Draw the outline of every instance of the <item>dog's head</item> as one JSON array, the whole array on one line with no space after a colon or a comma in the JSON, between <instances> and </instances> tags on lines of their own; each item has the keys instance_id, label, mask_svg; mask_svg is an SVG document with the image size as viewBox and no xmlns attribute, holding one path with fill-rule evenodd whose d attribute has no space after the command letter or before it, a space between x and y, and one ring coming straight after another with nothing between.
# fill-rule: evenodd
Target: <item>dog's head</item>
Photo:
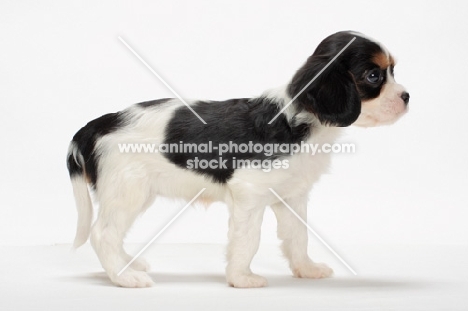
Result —
<instances>
[{"instance_id":1,"label":"dog's head","mask_svg":"<svg viewBox=\"0 0 468 311\"><path fill-rule=\"evenodd\" d=\"M352 124L364 127L391 124L407 111L409 95L401 85L396 83L394 76L395 60L381 44L355 32L338 32L324 39L302 67L297 71L288 87L288 95L293 98L299 107L313 113L323 124L334 126L348 126Z\"/></svg>"}]
</instances>

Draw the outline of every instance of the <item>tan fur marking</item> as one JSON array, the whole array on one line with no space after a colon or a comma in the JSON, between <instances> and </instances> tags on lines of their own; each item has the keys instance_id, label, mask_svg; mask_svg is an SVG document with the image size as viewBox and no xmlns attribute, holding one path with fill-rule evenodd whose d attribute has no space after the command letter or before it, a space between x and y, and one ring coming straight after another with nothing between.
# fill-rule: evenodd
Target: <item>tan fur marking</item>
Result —
<instances>
[{"instance_id":1,"label":"tan fur marking","mask_svg":"<svg viewBox=\"0 0 468 311\"><path fill-rule=\"evenodd\" d=\"M391 58L389 59L385 53L380 52L376 54L375 54L372 60L374 63L382 69L384 69L388 68L391 64L393 60L393 58Z\"/></svg>"},{"instance_id":2,"label":"tan fur marking","mask_svg":"<svg viewBox=\"0 0 468 311\"><path fill-rule=\"evenodd\" d=\"M91 185L92 184L92 180L91 179L85 172L84 170L83 173L85 179L87 183Z\"/></svg>"},{"instance_id":3,"label":"tan fur marking","mask_svg":"<svg viewBox=\"0 0 468 311\"><path fill-rule=\"evenodd\" d=\"M211 198L207 197L204 197L202 196L198 198L196 202L201 204L206 207L209 207L212 203L216 202Z\"/></svg>"},{"instance_id":4,"label":"tan fur marking","mask_svg":"<svg viewBox=\"0 0 468 311\"><path fill-rule=\"evenodd\" d=\"M389 57L389 61L391 66L395 66L395 60L391 54Z\"/></svg>"}]
</instances>

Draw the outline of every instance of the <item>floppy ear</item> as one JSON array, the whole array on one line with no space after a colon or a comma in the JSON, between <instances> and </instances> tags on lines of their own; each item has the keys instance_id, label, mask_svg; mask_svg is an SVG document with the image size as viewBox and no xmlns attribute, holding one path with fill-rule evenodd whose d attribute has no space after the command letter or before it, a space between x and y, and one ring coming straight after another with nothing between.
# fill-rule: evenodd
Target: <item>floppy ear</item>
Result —
<instances>
[{"instance_id":1,"label":"floppy ear","mask_svg":"<svg viewBox=\"0 0 468 311\"><path fill-rule=\"evenodd\" d=\"M304 109L315 114L322 124L342 127L351 125L359 116L361 109L361 101L352 74L337 60L331 64L317 77L317 74L325 67L329 60L328 57L321 57L312 55L303 67L298 70L288 88L290 95L293 98L303 90L296 100L299 105ZM304 90L308 83L315 78L316 79Z\"/></svg>"}]
</instances>

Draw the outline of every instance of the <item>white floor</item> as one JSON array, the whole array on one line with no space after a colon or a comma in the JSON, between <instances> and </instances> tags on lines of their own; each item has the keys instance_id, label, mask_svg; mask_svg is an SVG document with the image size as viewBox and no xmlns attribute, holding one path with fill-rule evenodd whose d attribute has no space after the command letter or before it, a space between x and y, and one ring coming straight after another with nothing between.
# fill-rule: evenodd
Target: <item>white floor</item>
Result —
<instances>
[{"instance_id":1,"label":"white floor","mask_svg":"<svg viewBox=\"0 0 468 311\"><path fill-rule=\"evenodd\" d=\"M102 271L95 255L88 244L74 253L70 251L70 245L25 247L0 246L0 276L0 310L214 310L304 310L468 310L468 248L460 246L384 246L365 246L341 248L340 253L359 275L355 276L321 246L312 247L313 258L326 262L336 270L334 278L323 280L296 279L292 277L276 246L262 246L253 263L253 270L269 279L269 286L261 289L236 289L228 287L224 280L224 247L219 245L157 244L150 247L143 255L153 266L151 274L155 282L154 287L143 289L126 289L113 286ZM133 245L127 249L135 254L141 246Z\"/></svg>"}]
</instances>

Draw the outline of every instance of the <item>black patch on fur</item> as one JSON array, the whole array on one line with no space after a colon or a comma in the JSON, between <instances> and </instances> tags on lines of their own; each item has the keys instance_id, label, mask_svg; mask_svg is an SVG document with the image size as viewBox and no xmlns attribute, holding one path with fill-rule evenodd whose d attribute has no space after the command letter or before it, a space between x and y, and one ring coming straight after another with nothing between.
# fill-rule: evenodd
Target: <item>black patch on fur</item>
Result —
<instances>
[{"instance_id":1,"label":"black patch on fur","mask_svg":"<svg viewBox=\"0 0 468 311\"><path fill-rule=\"evenodd\" d=\"M368 71L379 67L371 61L375 55L382 52L381 47L376 43L348 32L339 32L324 39L302 67L298 70L288 88L288 92L291 97L295 97L326 65L354 37L357 37L346 50L309 86L299 96L296 100L297 104L307 110L314 113L322 123L337 126L348 126L354 122L360 114L361 100L375 98L379 96L383 83L376 85L372 85L366 82L365 76Z\"/></svg>"},{"instance_id":2,"label":"black patch on fur","mask_svg":"<svg viewBox=\"0 0 468 311\"><path fill-rule=\"evenodd\" d=\"M142 102L135 105L142 107L143 108L149 108L165 103L173 98L162 98L164 99L159 99L150 101Z\"/></svg>"},{"instance_id":3,"label":"black patch on fur","mask_svg":"<svg viewBox=\"0 0 468 311\"><path fill-rule=\"evenodd\" d=\"M77 164L72 154L68 154L67 161L67 166L69 173L70 177L73 177L77 175L81 175L83 172L83 171L79 164Z\"/></svg>"},{"instance_id":4,"label":"black patch on fur","mask_svg":"<svg viewBox=\"0 0 468 311\"><path fill-rule=\"evenodd\" d=\"M100 137L113 132L122 127L126 124L125 120L126 120L123 112L117 112L104 115L96 119L91 121L78 131L74 136L72 141L76 144L79 151L83 157L86 175L94 187L98 176L98 169L97 165L100 154L97 153L95 149L96 142ZM71 177L78 174L83 174L83 170L75 161L72 155L69 155L68 160L68 168Z\"/></svg>"},{"instance_id":5,"label":"black patch on fur","mask_svg":"<svg viewBox=\"0 0 468 311\"><path fill-rule=\"evenodd\" d=\"M208 123L204 125L188 108L184 106L176 110L174 115L166 127L164 144L178 144L182 142L186 144L207 144L211 141L213 146L231 142L238 145L243 144L255 143L266 144L297 143L307 138L310 132L310 125L304 124L290 125L282 113L271 125L267 124L279 111L278 105L270 98L256 98L252 99L242 98L216 102L207 102L201 101L190 107ZM189 168L197 173L210 177L214 182L225 183L231 178L234 172L233 160L272 160L285 155L280 153L268 156L263 153L250 152L244 153L235 150L221 155L222 161L226 160L226 168ZM219 160L219 151L214 149L212 153L189 152L185 153L164 153L165 157L178 166L187 169L188 161L196 158L209 161L215 159Z\"/></svg>"}]
</instances>

